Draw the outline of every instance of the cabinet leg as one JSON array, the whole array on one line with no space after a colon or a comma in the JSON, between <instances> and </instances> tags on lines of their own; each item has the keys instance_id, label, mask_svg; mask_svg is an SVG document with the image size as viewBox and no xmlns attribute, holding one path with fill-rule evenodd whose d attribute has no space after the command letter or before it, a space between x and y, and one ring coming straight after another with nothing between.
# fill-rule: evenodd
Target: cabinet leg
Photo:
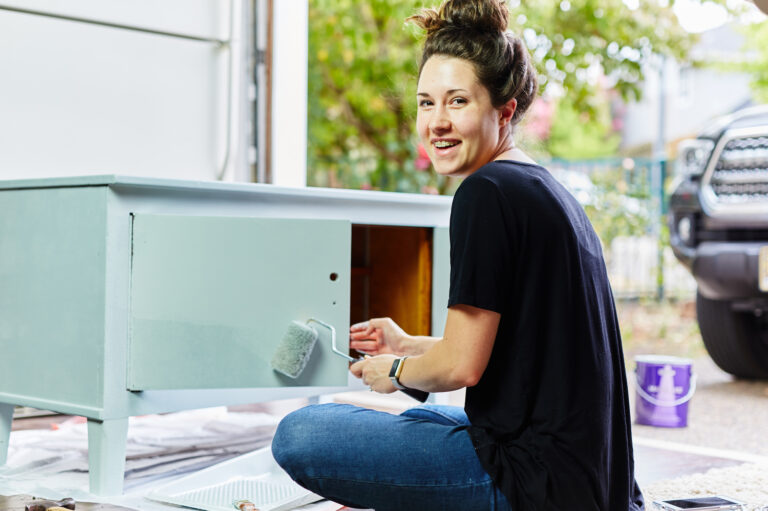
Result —
<instances>
[{"instance_id":1,"label":"cabinet leg","mask_svg":"<svg viewBox=\"0 0 768 511\"><path fill-rule=\"evenodd\" d=\"M7 460L7 455L14 411L14 405L5 403L0 403L0 466L5 464Z\"/></svg>"},{"instance_id":2,"label":"cabinet leg","mask_svg":"<svg viewBox=\"0 0 768 511\"><path fill-rule=\"evenodd\" d=\"M128 425L128 418L101 421L88 418L89 474L90 490L93 494L103 496L122 494L123 486Z\"/></svg>"}]
</instances>

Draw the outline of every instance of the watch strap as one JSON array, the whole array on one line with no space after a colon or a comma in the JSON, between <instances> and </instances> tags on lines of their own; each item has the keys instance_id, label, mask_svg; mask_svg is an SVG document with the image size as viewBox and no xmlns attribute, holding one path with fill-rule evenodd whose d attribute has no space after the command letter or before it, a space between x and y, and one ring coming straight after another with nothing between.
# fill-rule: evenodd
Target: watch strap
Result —
<instances>
[{"instance_id":1,"label":"watch strap","mask_svg":"<svg viewBox=\"0 0 768 511\"><path fill-rule=\"evenodd\" d=\"M389 377L394 387L399 390L403 390L407 388L400 383L399 379L402 372L405 360L409 357L402 357L394 360L390 370Z\"/></svg>"}]
</instances>

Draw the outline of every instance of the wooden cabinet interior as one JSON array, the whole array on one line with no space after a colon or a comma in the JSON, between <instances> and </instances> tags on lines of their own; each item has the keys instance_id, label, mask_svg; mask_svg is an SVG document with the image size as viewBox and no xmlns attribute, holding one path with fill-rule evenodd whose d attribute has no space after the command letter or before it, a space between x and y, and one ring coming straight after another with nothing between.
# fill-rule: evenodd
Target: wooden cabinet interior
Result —
<instances>
[{"instance_id":1,"label":"wooden cabinet interior","mask_svg":"<svg viewBox=\"0 0 768 511\"><path fill-rule=\"evenodd\" d=\"M352 265L350 319L352 324L374 317L390 317L407 332L414 335L431 335L432 283L432 228L352 225Z\"/></svg>"}]
</instances>

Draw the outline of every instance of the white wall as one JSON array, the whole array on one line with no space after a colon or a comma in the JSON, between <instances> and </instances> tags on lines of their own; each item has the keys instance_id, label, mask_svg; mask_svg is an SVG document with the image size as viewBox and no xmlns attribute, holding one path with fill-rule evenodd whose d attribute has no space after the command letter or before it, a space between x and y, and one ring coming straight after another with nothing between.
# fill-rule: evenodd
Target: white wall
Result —
<instances>
[{"instance_id":1,"label":"white wall","mask_svg":"<svg viewBox=\"0 0 768 511\"><path fill-rule=\"evenodd\" d=\"M192 35L226 39L228 32L229 1L223 0L44 0L2 0L0 4L7 7L106 22L122 24L168 32L179 32Z\"/></svg>"},{"instance_id":2,"label":"white wall","mask_svg":"<svg viewBox=\"0 0 768 511\"><path fill-rule=\"evenodd\" d=\"M251 0L234 0L234 22L230 31L230 1L220 0L3 0L0 5L30 12L0 9L0 179L93 174L120 174L206 180L217 179L251 181L251 148L256 127L252 125L250 97L252 74L249 65L251 14ZM307 0L275 0L272 126L272 172L274 184L297 186L306 185L307 47ZM88 23L57 16L232 42L228 45ZM232 65L235 81L227 79Z\"/></svg>"},{"instance_id":3,"label":"white wall","mask_svg":"<svg viewBox=\"0 0 768 511\"><path fill-rule=\"evenodd\" d=\"M3 74L0 91L0 178L11 178L110 173L201 179L212 179L223 160L228 50L213 43L183 39L31 14L0 10L0 68ZM177 31L200 37L227 37L224 26L228 24L228 3L215 0L193 2L189 10L184 0L165 0L157 10L152 2L139 2L136 11L129 9L132 2L117 0L106 2L74 0L65 3L48 1L16 2L26 8L38 8L70 16L89 17L112 23L132 24L163 31Z\"/></svg>"},{"instance_id":4,"label":"white wall","mask_svg":"<svg viewBox=\"0 0 768 511\"><path fill-rule=\"evenodd\" d=\"M306 186L307 136L307 110L308 4L307 0L274 0L274 36L273 74L272 93L273 97L272 114L273 124L271 153L273 184L288 186Z\"/></svg>"},{"instance_id":5,"label":"white wall","mask_svg":"<svg viewBox=\"0 0 768 511\"><path fill-rule=\"evenodd\" d=\"M61 16L224 41L230 40L230 1L219 0L3 0L2 6L52 15L0 10L0 179L93 174L120 174L206 180L217 179L247 181L252 179L249 153L256 128L251 125L249 52L251 23L250 0L235 0L232 61L228 45L136 31L54 17ZM274 24L272 162L273 183L300 187L306 184L307 96L307 0L276 0ZM233 65L235 82L228 81L229 65Z\"/></svg>"}]
</instances>

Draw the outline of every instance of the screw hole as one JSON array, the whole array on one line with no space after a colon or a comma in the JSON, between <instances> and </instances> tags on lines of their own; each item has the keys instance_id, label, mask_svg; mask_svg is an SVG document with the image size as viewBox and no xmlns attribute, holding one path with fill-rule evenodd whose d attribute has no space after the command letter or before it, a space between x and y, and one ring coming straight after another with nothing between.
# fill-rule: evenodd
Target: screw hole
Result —
<instances>
[{"instance_id":1,"label":"screw hole","mask_svg":"<svg viewBox=\"0 0 768 511\"><path fill-rule=\"evenodd\" d=\"M336 281L338 278L338 274L334 272L330 274L330 280L332 281Z\"/></svg>"}]
</instances>

